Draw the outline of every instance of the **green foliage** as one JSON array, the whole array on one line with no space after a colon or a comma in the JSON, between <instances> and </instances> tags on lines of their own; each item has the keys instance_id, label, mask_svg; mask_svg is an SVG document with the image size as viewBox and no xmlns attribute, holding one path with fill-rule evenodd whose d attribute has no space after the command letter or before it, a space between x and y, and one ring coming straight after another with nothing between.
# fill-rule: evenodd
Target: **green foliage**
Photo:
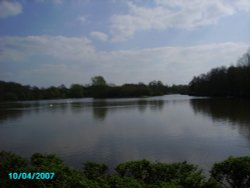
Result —
<instances>
[{"instance_id":1,"label":"green foliage","mask_svg":"<svg viewBox=\"0 0 250 188\"><path fill-rule=\"evenodd\" d=\"M140 160L142 161L132 161L124 163L119 164L116 168L117 173L122 177L130 177L135 179L139 179L144 181L148 181L147 180L150 176L151 167L151 163L149 161L145 160Z\"/></svg>"},{"instance_id":2,"label":"green foliage","mask_svg":"<svg viewBox=\"0 0 250 188\"><path fill-rule=\"evenodd\" d=\"M13 187L25 187L25 185L18 185L20 184L16 181L10 180L8 176L9 173L17 172L21 172L25 170L26 169L28 165L28 161L21 157L13 153L4 151L1 151L0 154L0 187L10 188Z\"/></svg>"},{"instance_id":3,"label":"green foliage","mask_svg":"<svg viewBox=\"0 0 250 188\"><path fill-rule=\"evenodd\" d=\"M250 157L230 157L226 160L222 162L214 164L214 165L211 171L211 177L207 180L197 166L185 162L179 163L155 163L145 160L135 161L131 161L119 164L116 168L116 173L110 174L106 173L108 169L106 165L90 162L86 162L84 165L83 172L71 168L65 165L61 159L54 155L46 155L38 153L33 154L29 162L21 157L10 152L1 151L0 154L0 169L1 181L0 188L13 188L36 187L38 188L51 187L69 188L67 187L78 188L226 188L246 188L250 187ZM8 172L55 172L55 177L51 180L10 180L8 176Z\"/></svg>"},{"instance_id":4,"label":"green foliage","mask_svg":"<svg viewBox=\"0 0 250 188\"><path fill-rule=\"evenodd\" d=\"M246 188L250 187L250 157L246 156L248 157L230 157L226 160L222 162L214 164L214 165L211 171L211 176L215 178L220 183L225 185L229 185L234 188Z\"/></svg>"},{"instance_id":5,"label":"green foliage","mask_svg":"<svg viewBox=\"0 0 250 188\"><path fill-rule=\"evenodd\" d=\"M250 97L250 52L248 52L242 57L246 56L248 58L244 58L242 59L246 59L236 67L235 66L231 66L228 68L223 67L217 68L212 69L211 71L206 74L203 74L197 77L194 77L190 83L189 84L190 90L190 94L194 95L205 96L222 97L226 96L235 97ZM238 60L241 61L243 60Z\"/></svg>"},{"instance_id":6,"label":"green foliage","mask_svg":"<svg viewBox=\"0 0 250 188\"><path fill-rule=\"evenodd\" d=\"M215 179L212 177L211 177L205 182L204 183L202 187L203 188L226 188L224 186Z\"/></svg>"},{"instance_id":7,"label":"green foliage","mask_svg":"<svg viewBox=\"0 0 250 188\"><path fill-rule=\"evenodd\" d=\"M32 92L29 91L31 90L30 86L24 86L20 84L12 82L8 82L0 81L0 100L3 101L7 101L24 100L30 98L32 98Z\"/></svg>"},{"instance_id":8,"label":"green foliage","mask_svg":"<svg viewBox=\"0 0 250 188\"><path fill-rule=\"evenodd\" d=\"M92 83L91 85L85 85L85 86L78 84L72 84L69 89L62 85L58 87L53 86L46 88L42 88L26 86L17 83L0 81L0 101L6 101L29 100L50 99L69 98L80 98L84 97L103 98L113 98L134 97L151 96L155 96L167 94L168 90L168 87L163 85L161 81L153 81L146 85L142 83L134 84L125 84L121 86L108 85L105 80L102 76L96 76L91 79Z\"/></svg>"},{"instance_id":9,"label":"green foliage","mask_svg":"<svg viewBox=\"0 0 250 188\"><path fill-rule=\"evenodd\" d=\"M162 182L175 183L184 187L195 188L201 187L204 183L205 178L197 167L191 164L187 164L186 162L180 163L167 164L161 163L152 163L146 160L142 160L140 161L132 161L124 163L118 165L116 169L117 173L122 177L129 177L140 180L147 184L153 184Z\"/></svg>"},{"instance_id":10,"label":"green foliage","mask_svg":"<svg viewBox=\"0 0 250 188\"><path fill-rule=\"evenodd\" d=\"M156 80L149 82L148 87L149 85L150 93L151 96L162 95L166 94L167 90L167 86L166 88L161 81L154 81Z\"/></svg>"},{"instance_id":11,"label":"green foliage","mask_svg":"<svg viewBox=\"0 0 250 188\"><path fill-rule=\"evenodd\" d=\"M45 155L38 153L34 153L31 158L31 164L34 166L39 167L52 165L59 166L57 165L62 165L63 163L61 159L60 159L56 156L51 154L47 155Z\"/></svg>"},{"instance_id":12,"label":"green foliage","mask_svg":"<svg viewBox=\"0 0 250 188\"><path fill-rule=\"evenodd\" d=\"M175 183L163 182L157 182L159 183L145 185L144 187L147 188L182 188L184 187Z\"/></svg>"},{"instance_id":13,"label":"green foliage","mask_svg":"<svg viewBox=\"0 0 250 188\"><path fill-rule=\"evenodd\" d=\"M84 87L82 85L78 84L72 84L69 90L69 96L72 98L80 98L84 97Z\"/></svg>"},{"instance_id":14,"label":"green foliage","mask_svg":"<svg viewBox=\"0 0 250 188\"><path fill-rule=\"evenodd\" d=\"M86 178L82 175L79 171L72 169L64 164L61 159L54 155L45 155L36 153L32 155L30 165L28 165L28 161L12 153L3 151L0 154L0 168L1 182L0 187L9 188L15 187L16 188L24 188L28 187L32 188L37 187L58 187L62 188L75 187L80 187L86 188L88 187L93 188L97 188L101 187L97 183ZM55 177L51 180L10 180L8 176L9 171L10 172L55 172Z\"/></svg>"},{"instance_id":15,"label":"green foliage","mask_svg":"<svg viewBox=\"0 0 250 188\"><path fill-rule=\"evenodd\" d=\"M123 177L115 176L116 175L112 176L107 179L108 183L108 186L111 188L141 188L143 187L140 182L139 182L136 180L132 178L127 177Z\"/></svg>"},{"instance_id":16,"label":"green foliage","mask_svg":"<svg viewBox=\"0 0 250 188\"><path fill-rule=\"evenodd\" d=\"M15 171L21 168L27 167L28 163L28 161L17 155L13 153L4 151L1 151L0 154L0 165L1 173L6 173L6 171Z\"/></svg>"},{"instance_id":17,"label":"green foliage","mask_svg":"<svg viewBox=\"0 0 250 188\"><path fill-rule=\"evenodd\" d=\"M32 165L28 170L28 171L33 172L53 172L55 173L55 177L51 180L43 181L44 180L38 181L34 181L33 184L36 187L43 187L41 186L53 187L57 186L64 187L82 187L82 185L86 184L87 179L84 179L80 172L70 168L63 163L61 159L54 155L45 155L38 153L36 153L32 155L31 160L31 165Z\"/></svg>"},{"instance_id":18,"label":"green foliage","mask_svg":"<svg viewBox=\"0 0 250 188\"><path fill-rule=\"evenodd\" d=\"M154 179L169 182L175 182L183 186L184 187L191 187L189 188L196 187L201 187L204 182L205 177L202 174L201 170L199 170L197 166L183 162L184 163L179 163L167 164L159 163L155 164L154 169L154 173L151 175L155 175Z\"/></svg>"},{"instance_id":19,"label":"green foliage","mask_svg":"<svg viewBox=\"0 0 250 188\"><path fill-rule=\"evenodd\" d=\"M95 179L100 178L104 176L105 176L106 172L107 172L108 168L105 164L99 164L91 162L88 162L84 163L84 166L83 171L85 176L89 179Z\"/></svg>"},{"instance_id":20,"label":"green foliage","mask_svg":"<svg viewBox=\"0 0 250 188\"><path fill-rule=\"evenodd\" d=\"M101 76L96 76L92 78L91 77L92 86L106 86L106 82L104 78Z\"/></svg>"},{"instance_id":21,"label":"green foliage","mask_svg":"<svg viewBox=\"0 0 250 188\"><path fill-rule=\"evenodd\" d=\"M151 95L149 93L148 87L147 89L146 85L142 84L125 84L121 86L121 93L122 97L134 97L147 96Z\"/></svg>"},{"instance_id":22,"label":"green foliage","mask_svg":"<svg viewBox=\"0 0 250 188\"><path fill-rule=\"evenodd\" d=\"M187 85L176 85L174 84L170 87L168 87L168 93L175 94L188 94L189 92L189 86Z\"/></svg>"}]
</instances>

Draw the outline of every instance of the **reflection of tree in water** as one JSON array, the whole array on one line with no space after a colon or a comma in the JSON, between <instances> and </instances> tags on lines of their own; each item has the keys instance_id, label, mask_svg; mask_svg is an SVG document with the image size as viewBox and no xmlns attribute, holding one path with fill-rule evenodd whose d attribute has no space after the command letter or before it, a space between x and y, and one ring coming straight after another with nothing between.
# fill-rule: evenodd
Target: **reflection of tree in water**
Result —
<instances>
[{"instance_id":1,"label":"reflection of tree in water","mask_svg":"<svg viewBox=\"0 0 250 188\"><path fill-rule=\"evenodd\" d=\"M9 110L5 111L7 110L3 111L5 110L0 110L0 124L6 121L12 120L16 120L22 117L23 111L21 110Z\"/></svg>"},{"instance_id":2,"label":"reflection of tree in water","mask_svg":"<svg viewBox=\"0 0 250 188\"><path fill-rule=\"evenodd\" d=\"M158 110L162 110L162 109L164 105L164 101L162 100L139 100L137 104L138 106L138 108L140 112L144 112L148 106L150 109L151 110L155 111Z\"/></svg>"},{"instance_id":3,"label":"reflection of tree in water","mask_svg":"<svg viewBox=\"0 0 250 188\"><path fill-rule=\"evenodd\" d=\"M27 108L30 107L30 104L16 103L1 103L0 106L0 123L2 123L6 121L15 120L17 120L22 117L23 113L23 108Z\"/></svg>"},{"instance_id":4,"label":"reflection of tree in water","mask_svg":"<svg viewBox=\"0 0 250 188\"><path fill-rule=\"evenodd\" d=\"M137 108L142 114L148 108L153 111L162 110L163 106L166 101L162 100L155 100L141 99L135 100L133 99L129 100L125 99L117 100L107 100L104 99L100 100L94 100L90 102L68 102L46 101L38 102L40 101L35 102L35 101L30 102L4 103L0 104L0 124L2 121L16 119L21 117L23 113L38 113L42 111L47 111L51 113L55 113L59 111L59 112L66 113L70 109L74 113L81 113L85 110L88 110L90 106L93 110L93 114L96 119L103 120L106 118L108 111L126 110L133 109Z\"/></svg>"},{"instance_id":5,"label":"reflection of tree in water","mask_svg":"<svg viewBox=\"0 0 250 188\"><path fill-rule=\"evenodd\" d=\"M250 107L250 102L249 100L237 99L192 99L194 100L189 100L191 101L191 105L195 113L201 113L210 117L214 120L221 121L226 121L231 122L233 126L236 126L241 134L246 135L250 140L250 110L249 105Z\"/></svg>"},{"instance_id":6,"label":"reflection of tree in water","mask_svg":"<svg viewBox=\"0 0 250 188\"><path fill-rule=\"evenodd\" d=\"M54 107L59 110L61 111L59 112L66 113L69 107L69 104L65 103L61 103L63 104L59 104Z\"/></svg>"},{"instance_id":7,"label":"reflection of tree in water","mask_svg":"<svg viewBox=\"0 0 250 188\"><path fill-rule=\"evenodd\" d=\"M70 102L71 111L74 113L78 113L82 112L85 106L86 106L88 105L80 102L72 102L71 104Z\"/></svg>"},{"instance_id":8,"label":"reflection of tree in water","mask_svg":"<svg viewBox=\"0 0 250 188\"><path fill-rule=\"evenodd\" d=\"M107 114L108 108L107 109L108 105L107 102L104 100L99 100L101 101L97 100L99 101L94 101L93 104L93 108L92 106L93 112L93 114L95 118L100 120L104 120Z\"/></svg>"},{"instance_id":9,"label":"reflection of tree in water","mask_svg":"<svg viewBox=\"0 0 250 188\"><path fill-rule=\"evenodd\" d=\"M68 104L66 103L55 103L48 101L39 103L41 102L38 101L27 101L23 102L16 102L4 103L0 103L0 123L2 123L5 121L12 120L16 120L22 116L23 114L32 113L36 113L36 114L44 110L53 113L59 110L60 112L64 113L66 112L68 108Z\"/></svg>"},{"instance_id":10,"label":"reflection of tree in water","mask_svg":"<svg viewBox=\"0 0 250 188\"><path fill-rule=\"evenodd\" d=\"M162 110L162 109L164 105L164 101L162 100L151 100L153 101L149 101L150 109L155 111L156 110Z\"/></svg>"},{"instance_id":11,"label":"reflection of tree in water","mask_svg":"<svg viewBox=\"0 0 250 188\"><path fill-rule=\"evenodd\" d=\"M108 111L113 112L119 110L127 110L136 108L141 112L143 113L146 109L148 106L151 110L155 111L156 110L162 110L162 109L164 105L164 101L162 100L142 100L138 99L140 100L124 101L111 101L101 100L97 100L93 102L93 114L96 119L104 120L107 115Z\"/></svg>"},{"instance_id":12,"label":"reflection of tree in water","mask_svg":"<svg viewBox=\"0 0 250 188\"><path fill-rule=\"evenodd\" d=\"M138 110L143 113L144 112L145 112L147 106L147 102L149 101L143 100L139 100L137 103Z\"/></svg>"}]
</instances>

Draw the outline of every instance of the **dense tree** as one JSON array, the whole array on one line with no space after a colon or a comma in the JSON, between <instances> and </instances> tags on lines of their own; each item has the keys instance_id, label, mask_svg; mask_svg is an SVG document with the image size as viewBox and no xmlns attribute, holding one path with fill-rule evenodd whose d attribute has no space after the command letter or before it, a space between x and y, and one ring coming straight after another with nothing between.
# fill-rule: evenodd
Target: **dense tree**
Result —
<instances>
[{"instance_id":1,"label":"dense tree","mask_svg":"<svg viewBox=\"0 0 250 188\"><path fill-rule=\"evenodd\" d=\"M219 182L226 187L239 188L249 188L250 186L250 157L229 157L228 159L222 162L214 164L214 165L211 171L211 176L217 180Z\"/></svg>"},{"instance_id":2,"label":"dense tree","mask_svg":"<svg viewBox=\"0 0 250 188\"><path fill-rule=\"evenodd\" d=\"M78 84L72 84L69 90L69 96L72 98L80 98L84 97L84 87L82 85Z\"/></svg>"},{"instance_id":3,"label":"dense tree","mask_svg":"<svg viewBox=\"0 0 250 188\"><path fill-rule=\"evenodd\" d=\"M247 188L250 186L250 157L231 157L222 162L214 164L211 171L211 176L206 178L197 166L185 162L179 163L156 163L145 160L135 161L129 161L124 163L118 164L113 173L108 173L106 165L90 162L86 162L84 165L83 171L71 168L64 164L62 160L56 156L51 154L46 155L38 153L33 154L29 161L11 152L2 151L0 154L0 168L1 182L0 187L8 188L45 187L60 187L64 188L68 187L91 188L164 188ZM26 172L54 172L55 174L52 179L35 181L28 178L14 181L9 174L11 172L15 172L19 173Z\"/></svg>"},{"instance_id":4,"label":"dense tree","mask_svg":"<svg viewBox=\"0 0 250 188\"><path fill-rule=\"evenodd\" d=\"M102 178L107 173L108 167L104 164L100 164L94 163L89 161L89 162L84 163L84 166L83 171L85 176L89 179L93 179Z\"/></svg>"},{"instance_id":5,"label":"dense tree","mask_svg":"<svg viewBox=\"0 0 250 188\"><path fill-rule=\"evenodd\" d=\"M188 85L177 85L173 84L170 88L169 86L167 90L169 92L167 93L176 94L187 94L189 93L189 89Z\"/></svg>"},{"instance_id":6,"label":"dense tree","mask_svg":"<svg viewBox=\"0 0 250 188\"><path fill-rule=\"evenodd\" d=\"M205 182L205 178L202 174L201 170L200 170L195 166L191 164L185 163L187 162L179 163L168 164L162 163L153 163L149 161L145 160L140 160L142 161L132 161L120 164L116 167L116 170L121 177L129 177L140 180L143 180L144 183L149 184L153 184L157 183L158 184L163 182L172 183L174 182L184 187L194 188L198 188L203 186Z\"/></svg>"},{"instance_id":7,"label":"dense tree","mask_svg":"<svg viewBox=\"0 0 250 188\"><path fill-rule=\"evenodd\" d=\"M6 101L29 100L49 99L70 98L80 98L84 97L105 98L114 98L131 97L154 96L163 95L168 93L168 86L163 85L161 81L152 81L147 85L143 83L133 84L124 84L121 86L117 86L113 84L111 85L106 84L105 79L101 76L96 76L91 79L92 83L84 86L80 84L72 84L69 89L62 85L57 87L53 86L46 88L42 88L26 86L17 83L0 81L0 101Z\"/></svg>"},{"instance_id":8,"label":"dense tree","mask_svg":"<svg viewBox=\"0 0 250 188\"><path fill-rule=\"evenodd\" d=\"M26 187L24 186L17 186L20 184L16 181L11 181L8 177L8 173L11 172L21 172L27 168L28 166L28 161L25 159L15 154L10 152L9 152L4 151L0 152L0 175L1 179L0 180L0 186L1 188L3 187L7 188L8 187Z\"/></svg>"},{"instance_id":9,"label":"dense tree","mask_svg":"<svg viewBox=\"0 0 250 188\"><path fill-rule=\"evenodd\" d=\"M164 95L167 91L167 87L163 85L164 84L160 81L157 81L156 80L149 82L149 83L148 85L150 89L150 95Z\"/></svg>"},{"instance_id":10,"label":"dense tree","mask_svg":"<svg viewBox=\"0 0 250 188\"><path fill-rule=\"evenodd\" d=\"M250 50L239 60L237 66L230 66L229 68L223 67L215 68L206 74L203 74L197 77L194 77L189 84L190 90L190 94L193 95L205 96L222 97L226 96L233 97L250 97Z\"/></svg>"},{"instance_id":11,"label":"dense tree","mask_svg":"<svg viewBox=\"0 0 250 188\"><path fill-rule=\"evenodd\" d=\"M27 160L11 152L1 151L0 154L0 169L1 181L0 187L15 187L19 188L30 187L81 187L100 188L104 187L109 188L125 188L129 187L140 188L156 188L160 187L165 188L239 188L245 188L250 187L250 157L230 157L224 161L214 164L210 173L210 177L205 177L200 169L196 166L185 162L177 163L157 163L145 160L135 161L130 161L119 164L115 167L116 172L108 173L108 167L104 164L99 164L92 162L88 162L84 163L83 171L73 169L65 165L62 160L55 155L50 154L46 155L38 153L33 154L30 160ZM37 180L35 181L28 178L14 181L10 174L14 172L20 173L25 172L55 172L54 178L46 180Z\"/></svg>"},{"instance_id":12,"label":"dense tree","mask_svg":"<svg viewBox=\"0 0 250 188\"><path fill-rule=\"evenodd\" d=\"M16 100L26 100L30 98L33 98L30 86L24 86L20 84L12 82L8 82L0 81L0 90L1 94L0 99L3 100L11 100L9 101Z\"/></svg>"},{"instance_id":13,"label":"dense tree","mask_svg":"<svg viewBox=\"0 0 250 188\"><path fill-rule=\"evenodd\" d=\"M91 77L92 86L106 86L107 85L105 79L101 76L96 76L92 78Z\"/></svg>"},{"instance_id":14,"label":"dense tree","mask_svg":"<svg viewBox=\"0 0 250 188\"><path fill-rule=\"evenodd\" d=\"M125 84L121 86L121 93L123 96L121 97L127 97L131 96L132 97L149 96L149 94L148 89L145 84L139 83L141 84Z\"/></svg>"}]
</instances>

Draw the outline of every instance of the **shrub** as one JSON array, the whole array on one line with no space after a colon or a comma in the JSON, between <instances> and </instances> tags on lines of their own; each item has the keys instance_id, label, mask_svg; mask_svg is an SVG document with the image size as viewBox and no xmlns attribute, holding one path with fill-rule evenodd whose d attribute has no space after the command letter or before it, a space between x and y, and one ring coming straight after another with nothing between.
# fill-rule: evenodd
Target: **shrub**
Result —
<instances>
[{"instance_id":1,"label":"shrub","mask_svg":"<svg viewBox=\"0 0 250 188\"><path fill-rule=\"evenodd\" d=\"M223 185L227 186L229 185L234 188L249 188L250 186L250 157L246 156L247 157L230 157L226 160L222 162L214 164L211 171L211 176L213 177L219 182Z\"/></svg>"}]
</instances>

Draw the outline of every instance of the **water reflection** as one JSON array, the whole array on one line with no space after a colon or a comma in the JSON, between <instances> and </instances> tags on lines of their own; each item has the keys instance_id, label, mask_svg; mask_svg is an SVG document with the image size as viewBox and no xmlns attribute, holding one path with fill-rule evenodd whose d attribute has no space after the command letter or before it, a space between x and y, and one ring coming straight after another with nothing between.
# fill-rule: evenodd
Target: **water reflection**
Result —
<instances>
[{"instance_id":1,"label":"water reflection","mask_svg":"<svg viewBox=\"0 0 250 188\"><path fill-rule=\"evenodd\" d=\"M11 110L7 111L3 110L0 110L0 124L4 123L6 121L13 120L17 121L20 117L21 119L22 114L23 114L21 110Z\"/></svg>"},{"instance_id":2,"label":"water reflection","mask_svg":"<svg viewBox=\"0 0 250 188\"><path fill-rule=\"evenodd\" d=\"M137 108L141 113L144 113L147 108L149 107L151 111L162 110L164 105L164 100L147 100L129 101L122 102L116 101L110 101L102 100L100 101L95 101L93 104L93 114L96 119L103 120L105 119L108 113L109 112L113 112L119 110L119 111L123 109L124 110L129 110Z\"/></svg>"},{"instance_id":3,"label":"water reflection","mask_svg":"<svg viewBox=\"0 0 250 188\"><path fill-rule=\"evenodd\" d=\"M69 109L72 113L83 113L88 110L92 108L92 113L94 118L98 120L103 120L107 117L108 113L113 112L119 110L126 110L133 109L137 108L139 112L144 113L148 109L152 111L161 111L166 104L186 103L186 100L170 100L158 99L147 98L143 99L119 99L109 100L101 99L103 100L74 101L63 100L59 101L58 100L44 101L16 102L18 103L4 103L0 104L0 122L4 122L6 120L16 120L21 117L23 113L38 113L42 111L48 111L51 113L58 112L67 113ZM194 112L208 116L215 121L228 121L234 124L239 124L247 126L249 129L250 115L250 111L249 104L250 106L250 101L245 100L233 99L191 99L190 103Z\"/></svg>"},{"instance_id":4,"label":"water reflection","mask_svg":"<svg viewBox=\"0 0 250 188\"><path fill-rule=\"evenodd\" d=\"M9 121L11 120L16 121L21 118L24 114L26 115L30 113L35 114L37 114L43 111L47 111L51 113L55 113L55 111L60 112L64 114L68 111L68 103L55 103L48 101L45 103L43 100L42 102L36 101L28 101L26 102L18 102L4 103L0 103L0 123L4 123L5 121Z\"/></svg>"},{"instance_id":5,"label":"water reflection","mask_svg":"<svg viewBox=\"0 0 250 188\"><path fill-rule=\"evenodd\" d=\"M92 109L93 117L98 120L105 120L108 114L116 111L125 110L129 110L137 108L141 113L144 113L147 108L148 108L153 111L159 110L159 111L163 109L164 104L168 102L167 101L161 100L148 100L142 99L132 100L134 99L128 100L120 100L122 101L116 100L108 100L103 99L99 100L94 100L90 103L82 102L77 102L71 103L71 110L75 113L82 113L90 108Z\"/></svg>"},{"instance_id":6,"label":"water reflection","mask_svg":"<svg viewBox=\"0 0 250 188\"><path fill-rule=\"evenodd\" d=\"M30 106L31 105L24 105L21 103L0 103L0 122L1 124L5 122L6 121L13 120L17 121L16 120L20 119L23 113L23 110L20 109L24 109Z\"/></svg>"},{"instance_id":7,"label":"water reflection","mask_svg":"<svg viewBox=\"0 0 250 188\"><path fill-rule=\"evenodd\" d=\"M249 128L250 121L249 110L249 102L238 100L218 100L204 99L200 100L196 99L191 100L190 96L163 96L161 97L125 99L108 99L104 100L86 99L58 100L28 102L8 104L0 104L0 149L17 152L25 156L29 156L36 152L55 153L61 156L67 163L79 168L81 163L87 160L91 160L105 163L111 166L115 166L118 163L129 160L146 159L169 162L186 160L199 165L205 168L216 162L224 159L231 155L250 155L249 140L241 134L250 135Z\"/></svg>"},{"instance_id":8,"label":"water reflection","mask_svg":"<svg viewBox=\"0 0 250 188\"><path fill-rule=\"evenodd\" d=\"M191 105L193 109L196 114L202 114L209 117L210 118L214 120L212 121L220 121L229 122L229 123L233 128L237 128L241 134L247 136L250 140L250 110L249 105L250 107L250 101L248 100L236 99L201 99L203 100L197 99L192 99L194 100L190 100Z\"/></svg>"},{"instance_id":9,"label":"water reflection","mask_svg":"<svg viewBox=\"0 0 250 188\"><path fill-rule=\"evenodd\" d=\"M54 100L48 101L32 101L24 102L8 103L4 103L0 104L0 122L2 123L7 120L16 120L21 117L22 117L23 113L27 114L28 113L38 113L43 111L47 111L51 113L60 112L64 114L69 110L74 113L83 113L87 110L91 108L94 118L98 120L104 120L109 112L124 109L128 109L126 110L137 108L143 114L147 108L154 111L158 110L162 110L164 105L167 101L162 100L130 99L116 100L118 99L112 100L107 100L103 99L101 100L77 101L69 101L65 100L59 101Z\"/></svg>"},{"instance_id":10,"label":"water reflection","mask_svg":"<svg viewBox=\"0 0 250 188\"><path fill-rule=\"evenodd\" d=\"M154 111L159 110L157 111L161 111L162 110L164 105L164 101L162 100L153 100L151 101L147 101L149 106L150 106L150 109ZM166 103L168 102L166 101L165 101Z\"/></svg>"},{"instance_id":11,"label":"water reflection","mask_svg":"<svg viewBox=\"0 0 250 188\"><path fill-rule=\"evenodd\" d=\"M94 118L100 120L104 120L107 114L108 108L107 109L108 104L107 104L106 100L100 100L102 101L97 101L93 103L92 111L93 111Z\"/></svg>"}]
</instances>

